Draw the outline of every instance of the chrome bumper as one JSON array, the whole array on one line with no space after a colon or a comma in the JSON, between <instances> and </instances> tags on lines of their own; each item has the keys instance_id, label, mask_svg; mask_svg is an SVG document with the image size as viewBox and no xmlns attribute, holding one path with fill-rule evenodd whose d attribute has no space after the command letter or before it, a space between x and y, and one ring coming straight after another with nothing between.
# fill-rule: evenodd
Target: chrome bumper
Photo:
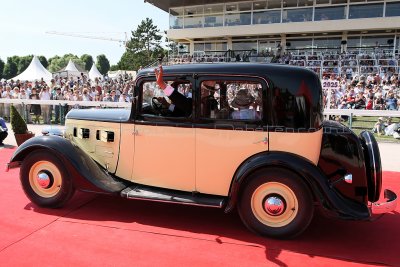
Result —
<instances>
[{"instance_id":1,"label":"chrome bumper","mask_svg":"<svg viewBox=\"0 0 400 267\"><path fill-rule=\"evenodd\" d=\"M378 203L375 202L371 204L370 209L371 216L376 215L387 213L392 211L395 210L395 209L397 205L397 196L393 191L386 189L385 189L384 193L384 197L386 200L386 202Z\"/></svg>"}]
</instances>

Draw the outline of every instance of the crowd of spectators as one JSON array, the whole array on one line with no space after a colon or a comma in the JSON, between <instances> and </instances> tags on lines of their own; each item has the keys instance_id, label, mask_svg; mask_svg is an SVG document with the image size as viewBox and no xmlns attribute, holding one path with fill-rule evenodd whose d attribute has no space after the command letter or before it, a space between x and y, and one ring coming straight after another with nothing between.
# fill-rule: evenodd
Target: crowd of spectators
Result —
<instances>
[{"instance_id":1,"label":"crowd of spectators","mask_svg":"<svg viewBox=\"0 0 400 267\"><path fill-rule=\"evenodd\" d=\"M352 53L338 54L333 53L323 55L311 54L295 55L291 53L285 53L274 59L276 62L293 65L305 66L319 72L321 68L330 70L323 73L322 82L324 93L325 108L340 109L357 109L400 110L400 82L397 68L388 68L400 60L386 53L374 54L356 54ZM68 78L56 77L49 83L42 81L29 82L16 80L7 81L3 80L0 83L0 98L13 99L87 101L130 102L133 95L133 77L128 75L118 77L114 79L107 77L90 80L82 73L81 76ZM17 104L16 106L20 113L25 115L29 122L38 123L41 116L45 124L52 120L58 124L61 114L65 114L71 106L62 107L58 106L33 104L22 106ZM217 62L226 61L226 54L204 56L198 55L191 56L187 55L172 59L175 64L192 62ZM387 64L387 69L381 68L381 72L360 73L357 67L361 62L364 67L373 69L377 63ZM0 117L10 120L10 104L0 104ZM243 61L247 59L239 55L234 59L230 54L230 61ZM342 66L341 71L338 71L338 65ZM250 53L245 56L256 56Z\"/></svg>"},{"instance_id":2,"label":"crowd of spectators","mask_svg":"<svg viewBox=\"0 0 400 267\"><path fill-rule=\"evenodd\" d=\"M93 80L88 79L86 75L81 74L81 76L68 78L56 77L48 83L42 80L33 82L14 80L7 81L3 80L0 83L0 98L11 99L55 100L80 101L128 102L130 102L133 95L133 77L129 75L121 75L117 78L113 79L106 77ZM60 123L61 112L65 114L72 106L66 105L62 107L58 106L34 104L30 105L24 105L16 104L15 106L20 113L27 118L29 123L39 123L40 115L45 124L49 124L53 118L55 123ZM9 122L10 116L10 104L6 103L0 104L0 116Z\"/></svg>"},{"instance_id":3,"label":"crowd of spectators","mask_svg":"<svg viewBox=\"0 0 400 267\"><path fill-rule=\"evenodd\" d=\"M378 74L370 74L368 75L355 75L351 77L331 75L332 76L324 76L322 80L322 84L324 87L324 99L326 108L337 109L357 109L380 110L399 110L400 106L400 83L398 74L394 74L390 75L386 74L382 75Z\"/></svg>"}]
</instances>

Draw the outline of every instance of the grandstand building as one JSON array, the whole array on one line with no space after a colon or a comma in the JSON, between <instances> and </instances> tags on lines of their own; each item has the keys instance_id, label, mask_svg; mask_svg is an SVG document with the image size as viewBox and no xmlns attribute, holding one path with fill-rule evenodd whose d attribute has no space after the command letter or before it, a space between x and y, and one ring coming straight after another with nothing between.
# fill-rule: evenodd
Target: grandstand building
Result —
<instances>
[{"instance_id":1,"label":"grandstand building","mask_svg":"<svg viewBox=\"0 0 400 267\"><path fill-rule=\"evenodd\" d=\"M400 0L278 0L233 2L221 0L194 0L190 1L178 0L147 0L153 5L169 13L169 29L166 34L168 38L178 43L177 53L180 59L211 61L269 61L279 58L287 63L309 67L320 73L331 72L336 73L350 71L359 73L398 72L398 59L400 44Z\"/></svg>"}]
</instances>

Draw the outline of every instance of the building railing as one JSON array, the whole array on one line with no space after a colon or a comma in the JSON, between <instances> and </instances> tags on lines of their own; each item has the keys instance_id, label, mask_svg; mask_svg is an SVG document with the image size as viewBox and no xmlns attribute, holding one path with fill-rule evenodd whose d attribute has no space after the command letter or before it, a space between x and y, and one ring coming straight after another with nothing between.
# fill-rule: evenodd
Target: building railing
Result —
<instances>
[{"instance_id":1,"label":"building railing","mask_svg":"<svg viewBox=\"0 0 400 267\"><path fill-rule=\"evenodd\" d=\"M358 54L354 53L342 54L333 54L311 53L306 52L299 54L294 54L292 53L288 59L289 65L303 66L314 71L321 77L324 75L335 74L346 74L347 69L351 69L352 73L363 74L364 75L380 73L385 73L389 71L393 73L397 73L400 71L399 62L400 64L399 54L387 53L364 53ZM253 55L252 50L250 50L242 55L239 60L225 52L225 54L217 55L216 54L208 55L205 51L203 54L197 53L192 56L186 54L183 56L172 56L167 62L167 64L198 63L236 62L238 61L259 62L269 63L272 62L276 62L285 63L278 60L273 55ZM232 54L238 53L244 51L236 51L228 50Z\"/></svg>"},{"instance_id":2,"label":"building railing","mask_svg":"<svg viewBox=\"0 0 400 267\"><path fill-rule=\"evenodd\" d=\"M328 21L347 20L367 18L388 18L400 16L399 7L399 2L395 2L387 1L375 3L342 3L332 6L323 6L319 5L305 6L288 6L284 0L279 5L275 3L274 7L255 8L251 6L245 10L240 10L237 8L231 9L231 5L236 5L236 3L219 4L220 10L212 14L207 14L201 6L194 6L198 10L197 14L184 13L182 8L187 8L194 7L189 5L181 8L173 8L172 13L170 10L170 29L179 29L217 27L226 27L242 25L262 25L299 22L308 22L313 21L317 22L324 21ZM177 13L181 15L173 15Z\"/></svg>"}]
</instances>

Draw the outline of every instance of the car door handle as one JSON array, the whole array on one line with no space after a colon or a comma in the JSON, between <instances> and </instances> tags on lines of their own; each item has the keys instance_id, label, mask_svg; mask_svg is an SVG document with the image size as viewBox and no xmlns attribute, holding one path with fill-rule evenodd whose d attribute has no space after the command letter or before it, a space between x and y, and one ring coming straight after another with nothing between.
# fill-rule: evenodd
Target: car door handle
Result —
<instances>
[{"instance_id":1,"label":"car door handle","mask_svg":"<svg viewBox=\"0 0 400 267\"><path fill-rule=\"evenodd\" d=\"M266 136L265 138L259 141L254 142L253 144L257 144L261 143L268 144L268 139Z\"/></svg>"},{"instance_id":2,"label":"car door handle","mask_svg":"<svg viewBox=\"0 0 400 267\"><path fill-rule=\"evenodd\" d=\"M132 133L132 135L136 135L135 136L139 135L139 134L138 130L134 130Z\"/></svg>"}]
</instances>

